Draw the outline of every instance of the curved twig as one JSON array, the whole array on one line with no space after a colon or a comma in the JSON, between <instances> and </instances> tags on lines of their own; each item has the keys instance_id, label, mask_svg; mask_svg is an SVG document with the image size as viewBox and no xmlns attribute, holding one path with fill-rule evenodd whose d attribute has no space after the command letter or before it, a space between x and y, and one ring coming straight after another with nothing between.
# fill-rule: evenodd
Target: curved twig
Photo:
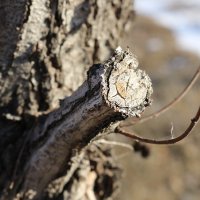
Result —
<instances>
[{"instance_id":1,"label":"curved twig","mask_svg":"<svg viewBox=\"0 0 200 200\"><path fill-rule=\"evenodd\" d=\"M180 135L174 138L163 140L150 139L141 137L137 135L131 133L124 130L118 126L115 131L120 134L124 135L133 139L137 140L141 142L153 144L172 144L176 143L180 141L189 135L189 134L195 126L199 120L200 116L200 105L199 108L197 112L195 117L192 120L191 118L191 122L187 129Z\"/></svg>"},{"instance_id":2,"label":"curved twig","mask_svg":"<svg viewBox=\"0 0 200 200\"><path fill-rule=\"evenodd\" d=\"M138 118L133 121L128 124L123 125L123 127L131 126L132 125L136 123L142 123L148 120L155 118L159 116L168 110L174 105L180 101L188 92L192 87L198 78L200 74L200 66L199 66L196 72L191 80L184 90L173 100L169 103L163 107L159 110L153 113L142 118Z\"/></svg>"}]
</instances>

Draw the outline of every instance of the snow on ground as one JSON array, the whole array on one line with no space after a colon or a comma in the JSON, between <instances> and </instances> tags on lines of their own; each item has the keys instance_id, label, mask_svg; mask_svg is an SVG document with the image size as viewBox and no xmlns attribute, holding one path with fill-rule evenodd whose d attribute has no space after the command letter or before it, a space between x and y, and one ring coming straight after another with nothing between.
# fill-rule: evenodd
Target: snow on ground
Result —
<instances>
[{"instance_id":1,"label":"snow on ground","mask_svg":"<svg viewBox=\"0 0 200 200\"><path fill-rule=\"evenodd\" d=\"M195 52L200 56L200 0L175 0L177 1L171 0L134 0L134 8L138 14L140 14L154 18L156 20L163 25L171 29L176 37L179 45L183 48Z\"/></svg>"}]
</instances>

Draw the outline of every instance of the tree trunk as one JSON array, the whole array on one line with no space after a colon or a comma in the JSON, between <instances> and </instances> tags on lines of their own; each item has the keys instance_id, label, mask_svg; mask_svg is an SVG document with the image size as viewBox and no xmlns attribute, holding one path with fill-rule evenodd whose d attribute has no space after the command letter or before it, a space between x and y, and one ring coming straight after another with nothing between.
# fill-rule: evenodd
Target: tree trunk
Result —
<instances>
[{"instance_id":1,"label":"tree trunk","mask_svg":"<svg viewBox=\"0 0 200 200\"><path fill-rule=\"evenodd\" d=\"M137 69L137 60L128 52L124 52L118 48L113 56L103 64L93 64L97 62L101 62L110 56L111 51L117 46L119 38L126 27L132 6L130 0L114 0L110 1L100 0L82 0L68 1L58 0L52 1L42 0L16 1L0 0L0 98L0 178L1 199L46 199L50 198L59 199L104 199L114 194L114 181L118 176L116 167L109 150L98 145L86 145L99 134L108 133L110 129L114 130L115 125L111 123L121 120L130 115L135 116L142 112L148 104L151 91L151 84L147 74ZM104 187L105 181L111 185L108 192ZM86 71L90 65L93 65L88 72L87 78ZM106 163L110 164L108 168ZM104 192L100 193L103 188Z\"/></svg>"}]
</instances>

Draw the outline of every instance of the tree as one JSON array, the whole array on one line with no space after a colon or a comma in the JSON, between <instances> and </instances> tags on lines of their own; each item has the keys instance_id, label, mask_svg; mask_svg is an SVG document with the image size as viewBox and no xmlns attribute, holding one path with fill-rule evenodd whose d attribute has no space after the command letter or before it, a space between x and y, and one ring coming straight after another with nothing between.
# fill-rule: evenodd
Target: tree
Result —
<instances>
[{"instance_id":1,"label":"tree","mask_svg":"<svg viewBox=\"0 0 200 200\"><path fill-rule=\"evenodd\" d=\"M85 131L91 135L80 136L84 127L77 127L77 138L71 134L67 140L71 140L75 141L63 151L60 149L57 153L57 157L62 159L60 166L53 163L55 160L49 160L51 163L44 163L42 171L38 174L32 171L40 165L39 160L34 164L30 170L30 164L34 158L35 153L43 148L48 142L56 124L62 124L60 120L63 117L69 120L78 120L78 113L74 112L74 118L65 116L61 112L70 112L66 109L72 109L69 115L72 115L72 110L81 103L82 98L85 102L85 106L89 106L93 100L100 99L100 91L97 87L91 92L87 92L91 88L86 88L87 83L80 88L78 92L72 93L83 83L86 78L86 71L93 63L97 63L106 60L117 46L119 38L126 27L132 7L131 1L112 0L108 2L99 0L95 1L91 0L62 1L64 0L49 1L45 0L39 1L35 0L25 1L7 1L0 0L0 6L1 10L0 35L0 94L1 98L0 105L0 112L1 116L0 125L1 129L0 134L0 153L1 157L0 180L1 199L24 199L43 198L48 193L45 189L49 183L59 177L68 177L69 184L62 182L63 186L59 186L59 192L55 191L56 186L52 184L51 195L58 197L60 193L70 191L66 199L75 199L79 192L72 195L73 186L75 183L70 179L73 174L74 166L81 162L88 166L89 157L95 157L94 147L89 147L81 152L88 152L77 155L76 151L81 149L99 132L113 121L118 119L122 119L125 115L109 113L103 115L104 124L95 124L92 130ZM96 70L94 66L88 73L88 80L93 84L92 79ZM81 96L85 92L90 96L85 99ZM111 191L107 192L107 196L112 195L113 189L109 187ZM110 152L105 149L99 149L106 154ZM81 100L77 105L74 98ZM110 164L110 168L116 168L114 164ZM63 102L59 105L59 99L64 99ZM99 114L96 107L95 117ZM64 186L69 188L62 190ZM28 170L32 173L27 175ZM65 98L72 95L72 98ZM43 129L43 133L38 131ZM101 186L103 182L99 180ZM92 98L93 95L98 99ZM83 168L87 171L88 167ZM96 95L96 89L99 91ZM32 181L33 178L38 181ZM75 123L72 121L67 123ZM71 130L69 126L69 134Z\"/></svg>"},{"instance_id":2,"label":"tree","mask_svg":"<svg viewBox=\"0 0 200 200\"><path fill-rule=\"evenodd\" d=\"M0 183L1 199L103 199L113 196L118 185L117 181L120 175L120 170L112 158L112 152L95 140L115 130L124 135L124 131L117 127L119 121L129 116L139 117L141 112L150 104L150 96L152 92L151 82L147 74L138 68L137 60L128 50L124 51L120 48L114 49L118 46L118 41L127 25L132 7L130 0L115 0L109 1L101 0L51 1L43 0L17 1L13 2L0 0L1 11L0 34L0 93L1 97L0 106L0 158L1 162L0 169Z\"/></svg>"}]
</instances>

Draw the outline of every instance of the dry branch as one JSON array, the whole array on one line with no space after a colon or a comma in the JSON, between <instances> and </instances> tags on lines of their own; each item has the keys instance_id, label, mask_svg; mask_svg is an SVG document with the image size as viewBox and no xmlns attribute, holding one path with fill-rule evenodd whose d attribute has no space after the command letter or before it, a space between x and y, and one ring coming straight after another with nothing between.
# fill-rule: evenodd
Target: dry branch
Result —
<instances>
[{"instance_id":1,"label":"dry branch","mask_svg":"<svg viewBox=\"0 0 200 200\"><path fill-rule=\"evenodd\" d=\"M138 135L133 132L129 132L123 129L119 126L116 128L115 132L121 134L125 136L136 140L142 142L152 144L157 144L161 145L172 144L176 143L180 141L189 135L194 127L195 127L199 120L200 116L200 107L199 107L197 112L194 118L192 118L190 123L186 130L178 136L173 138L161 140L151 139L142 137Z\"/></svg>"},{"instance_id":2,"label":"dry branch","mask_svg":"<svg viewBox=\"0 0 200 200\"><path fill-rule=\"evenodd\" d=\"M28 199L32 199L40 195L46 186L61 173L65 170L74 150L79 151L91 141L95 137L102 132L113 122L124 119L128 116L138 116L150 103L150 96L152 92L151 81L144 71L138 69L138 63L136 59L130 52L124 51L119 47L111 58L103 64L97 64L92 66L88 72L88 76L86 81L80 87L72 96L62 100L60 108L47 115L45 119L39 121L35 128L30 134L28 141L30 147L31 155L25 167L23 178L23 182L20 187L21 195Z\"/></svg>"}]
</instances>

